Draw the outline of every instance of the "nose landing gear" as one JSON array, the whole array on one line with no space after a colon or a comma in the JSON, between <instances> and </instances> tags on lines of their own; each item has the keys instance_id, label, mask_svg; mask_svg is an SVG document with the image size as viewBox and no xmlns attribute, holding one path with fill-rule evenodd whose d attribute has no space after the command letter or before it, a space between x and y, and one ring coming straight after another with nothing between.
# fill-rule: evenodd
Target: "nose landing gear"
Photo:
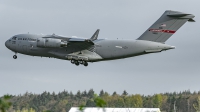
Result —
<instances>
[{"instance_id":1,"label":"nose landing gear","mask_svg":"<svg viewBox=\"0 0 200 112\"><path fill-rule=\"evenodd\" d=\"M14 55L13 58L16 59L17 59L17 55Z\"/></svg>"},{"instance_id":2,"label":"nose landing gear","mask_svg":"<svg viewBox=\"0 0 200 112\"><path fill-rule=\"evenodd\" d=\"M17 55L15 55L18 53L14 53L16 54L13 56L14 59L17 59Z\"/></svg>"}]
</instances>

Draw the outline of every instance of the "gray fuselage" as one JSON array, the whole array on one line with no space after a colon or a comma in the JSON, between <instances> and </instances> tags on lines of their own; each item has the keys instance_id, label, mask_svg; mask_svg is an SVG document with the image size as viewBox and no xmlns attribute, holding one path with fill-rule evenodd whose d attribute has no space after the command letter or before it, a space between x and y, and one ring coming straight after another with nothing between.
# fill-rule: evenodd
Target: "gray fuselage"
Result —
<instances>
[{"instance_id":1,"label":"gray fuselage","mask_svg":"<svg viewBox=\"0 0 200 112\"><path fill-rule=\"evenodd\" d=\"M88 62L93 62L107 60L119 59L124 58L136 56L145 54L152 53L160 52L164 50L174 49L175 47L161 43L154 42L150 41L140 40L111 40L99 39L94 41L95 45L94 44L93 48L79 50L79 47L73 47L67 46L54 48L50 47L48 48L38 47L37 42L37 40L43 37L44 35L24 34L14 35L15 38L11 38L5 42L6 47L16 53L19 53L32 56L51 57L67 60L71 60L70 56L74 57L74 56L79 58L86 57Z\"/></svg>"}]
</instances>

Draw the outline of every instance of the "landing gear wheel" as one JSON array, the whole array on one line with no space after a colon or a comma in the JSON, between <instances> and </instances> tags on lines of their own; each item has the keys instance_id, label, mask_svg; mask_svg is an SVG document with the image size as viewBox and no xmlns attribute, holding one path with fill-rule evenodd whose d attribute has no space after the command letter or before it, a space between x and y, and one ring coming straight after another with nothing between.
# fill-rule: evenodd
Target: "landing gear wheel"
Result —
<instances>
[{"instance_id":1,"label":"landing gear wheel","mask_svg":"<svg viewBox=\"0 0 200 112\"><path fill-rule=\"evenodd\" d=\"M88 63L86 62L84 62L84 66L88 66Z\"/></svg>"},{"instance_id":2,"label":"landing gear wheel","mask_svg":"<svg viewBox=\"0 0 200 112\"><path fill-rule=\"evenodd\" d=\"M83 62L82 60L78 63L83 64L84 64L84 60Z\"/></svg>"},{"instance_id":3,"label":"landing gear wheel","mask_svg":"<svg viewBox=\"0 0 200 112\"><path fill-rule=\"evenodd\" d=\"M12 57L15 59L17 59L17 56L15 55Z\"/></svg>"},{"instance_id":4,"label":"landing gear wheel","mask_svg":"<svg viewBox=\"0 0 200 112\"><path fill-rule=\"evenodd\" d=\"M75 60L72 59L71 62L73 65L75 62Z\"/></svg>"},{"instance_id":5,"label":"landing gear wheel","mask_svg":"<svg viewBox=\"0 0 200 112\"><path fill-rule=\"evenodd\" d=\"M80 63L77 61L75 61L75 65L79 66Z\"/></svg>"}]
</instances>

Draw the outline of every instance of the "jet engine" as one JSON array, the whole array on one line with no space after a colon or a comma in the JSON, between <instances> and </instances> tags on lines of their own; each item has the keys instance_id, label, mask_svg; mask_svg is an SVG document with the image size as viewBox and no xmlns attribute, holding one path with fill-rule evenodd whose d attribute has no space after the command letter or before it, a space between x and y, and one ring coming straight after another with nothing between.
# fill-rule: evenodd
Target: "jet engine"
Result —
<instances>
[{"instance_id":1,"label":"jet engine","mask_svg":"<svg viewBox=\"0 0 200 112\"><path fill-rule=\"evenodd\" d=\"M67 42L65 42L60 39L45 38L41 38L37 39L37 47L50 48L55 48L67 46Z\"/></svg>"}]
</instances>

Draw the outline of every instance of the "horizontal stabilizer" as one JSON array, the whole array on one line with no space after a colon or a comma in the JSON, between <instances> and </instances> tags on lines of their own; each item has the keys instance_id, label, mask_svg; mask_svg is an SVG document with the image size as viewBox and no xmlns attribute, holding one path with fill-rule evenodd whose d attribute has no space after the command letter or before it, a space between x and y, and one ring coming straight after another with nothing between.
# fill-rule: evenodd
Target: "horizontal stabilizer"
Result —
<instances>
[{"instance_id":1,"label":"horizontal stabilizer","mask_svg":"<svg viewBox=\"0 0 200 112\"><path fill-rule=\"evenodd\" d=\"M181 17L186 16L191 14L186 14L182 13L180 14L169 14L166 16L175 17Z\"/></svg>"},{"instance_id":2,"label":"horizontal stabilizer","mask_svg":"<svg viewBox=\"0 0 200 112\"><path fill-rule=\"evenodd\" d=\"M188 20L188 22L197 22L195 20L191 18L191 19Z\"/></svg>"},{"instance_id":3,"label":"horizontal stabilizer","mask_svg":"<svg viewBox=\"0 0 200 112\"><path fill-rule=\"evenodd\" d=\"M191 22L195 22L195 20L193 19L195 16L191 14L184 13L176 11L175 13L171 13L166 16L173 17L179 19L190 19L187 21Z\"/></svg>"}]
</instances>

